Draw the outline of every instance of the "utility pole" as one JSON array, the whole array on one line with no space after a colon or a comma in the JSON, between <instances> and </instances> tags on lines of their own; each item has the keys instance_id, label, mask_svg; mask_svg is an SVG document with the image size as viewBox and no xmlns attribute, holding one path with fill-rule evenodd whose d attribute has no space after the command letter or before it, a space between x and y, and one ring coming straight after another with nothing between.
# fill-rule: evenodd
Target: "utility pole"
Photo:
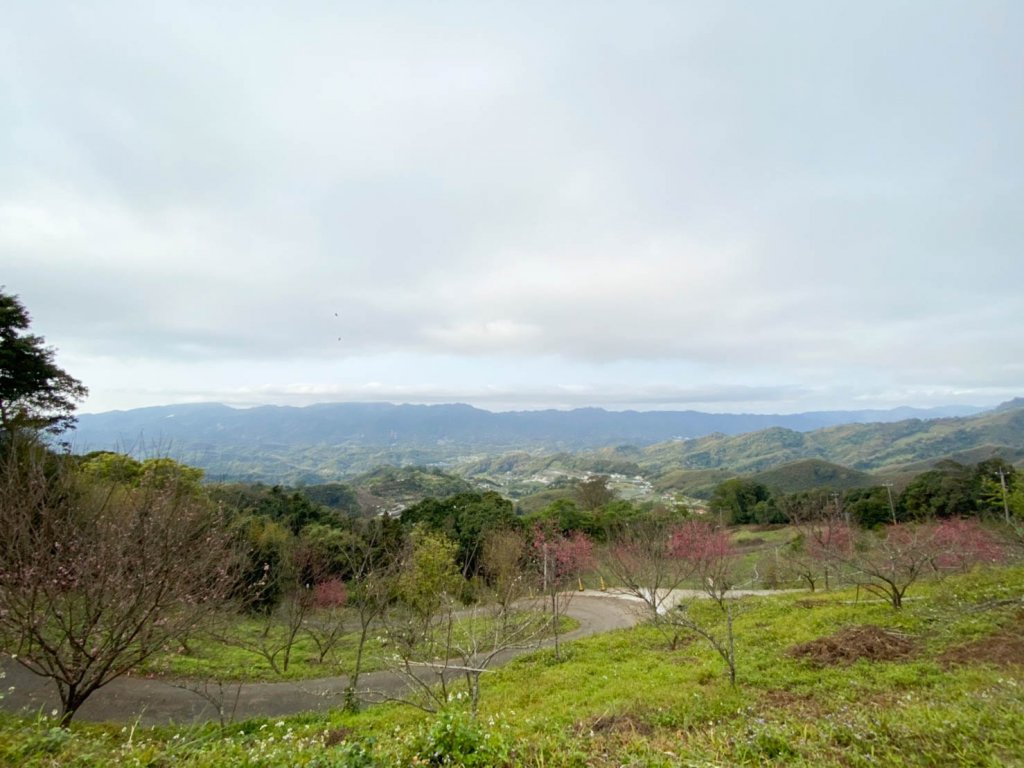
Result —
<instances>
[{"instance_id":1,"label":"utility pole","mask_svg":"<svg viewBox=\"0 0 1024 768\"><path fill-rule=\"evenodd\" d=\"M1004 506L1004 518L1006 523L1010 524L1010 512L1008 502L1006 479L1006 475L1003 468L999 467L996 471L1001 483L1002 495Z\"/></svg>"},{"instance_id":2,"label":"utility pole","mask_svg":"<svg viewBox=\"0 0 1024 768\"><path fill-rule=\"evenodd\" d=\"M832 495L837 515L842 515L847 526L850 524L849 513L843 508L840 495L838 492L834 492Z\"/></svg>"},{"instance_id":3,"label":"utility pole","mask_svg":"<svg viewBox=\"0 0 1024 768\"><path fill-rule=\"evenodd\" d=\"M893 524L895 525L897 523L892 492L893 483L891 482L883 483L883 484L887 491L889 505Z\"/></svg>"}]
</instances>

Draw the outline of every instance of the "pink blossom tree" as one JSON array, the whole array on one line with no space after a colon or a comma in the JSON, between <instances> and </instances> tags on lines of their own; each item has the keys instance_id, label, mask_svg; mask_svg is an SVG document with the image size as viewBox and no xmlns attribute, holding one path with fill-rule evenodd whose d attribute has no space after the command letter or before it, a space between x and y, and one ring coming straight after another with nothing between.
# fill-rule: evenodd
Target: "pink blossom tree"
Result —
<instances>
[{"instance_id":1,"label":"pink blossom tree","mask_svg":"<svg viewBox=\"0 0 1024 768\"><path fill-rule=\"evenodd\" d=\"M556 658L560 659L559 623L570 603L572 595L571 586L573 580L578 580L584 571L593 566L593 543L586 535L577 531L567 536L553 526L536 525L533 531L532 548L542 591L550 602Z\"/></svg>"},{"instance_id":2,"label":"pink blossom tree","mask_svg":"<svg viewBox=\"0 0 1024 768\"><path fill-rule=\"evenodd\" d=\"M905 524L892 525L877 534L868 534L853 554L851 563L861 577L861 583L866 590L888 601L894 609L901 609L908 588L928 574L968 569L978 564L1000 562L1006 555L994 537L975 520L960 520L950 519L942 522L915 525Z\"/></svg>"},{"instance_id":3,"label":"pink blossom tree","mask_svg":"<svg viewBox=\"0 0 1024 768\"><path fill-rule=\"evenodd\" d=\"M673 531L670 547L673 553L689 566L702 591L717 606L725 621L724 630L718 630L695 617L690 605L684 601L668 614L668 619L676 626L694 633L705 639L727 664L731 686L736 684L736 657L734 632L735 600L730 593L734 586L737 553L727 530L702 521L688 521Z\"/></svg>"}]
</instances>

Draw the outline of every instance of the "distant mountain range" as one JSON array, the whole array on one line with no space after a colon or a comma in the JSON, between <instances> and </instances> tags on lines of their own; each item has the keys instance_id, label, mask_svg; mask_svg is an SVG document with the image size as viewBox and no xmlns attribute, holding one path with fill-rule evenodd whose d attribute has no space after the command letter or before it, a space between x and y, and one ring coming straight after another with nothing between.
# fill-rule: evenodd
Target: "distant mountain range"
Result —
<instances>
[{"instance_id":1,"label":"distant mountain range","mask_svg":"<svg viewBox=\"0 0 1024 768\"><path fill-rule=\"evenodd\" d=\"M787 415L715 414L692 411L614 412L595 408L494 413L464 405L321 404L302 408L269 406L241 410L218 404L189 404L81 415L73 440L75 451L114 450L145 456L168 455L205 469L209 479L313 484L343 479L384 466L443 466L475 478L525 476L556 466L573 472L643 474L667 488L710 482L724 473L761 472L795 461L815 459L863 471L919 471L938 458L953 457L970 462L998 454L1012 461L1024 460L1024 400L1016 399L989 411L971 407L815 412Z\"/></svg>"},{"instance_id":2,"label":"distant mountain range","mask_svg":"<svg viewBox=\"0 0 1024 768\"><path fill-rule=\"evenodd\" d=\"M265 406L240 410L219 404L184 404L80 415L74 442L78 450L174 447L174 451L204 451L215 447L353 445L364 447L431 448L446 444L465 448L578 450L622 443L643 446L676 439L691 439L713 434L737 435L776 427L803 433L829 426L972 415L984 410L966 405L931 409L898 408L890 410L824 411L784 415L702 413L697 411L610 411L594 408L493 413L462 404L440 405L397 405L381 403L337 403L303 407Z\"/></svg>"}]
</instances>

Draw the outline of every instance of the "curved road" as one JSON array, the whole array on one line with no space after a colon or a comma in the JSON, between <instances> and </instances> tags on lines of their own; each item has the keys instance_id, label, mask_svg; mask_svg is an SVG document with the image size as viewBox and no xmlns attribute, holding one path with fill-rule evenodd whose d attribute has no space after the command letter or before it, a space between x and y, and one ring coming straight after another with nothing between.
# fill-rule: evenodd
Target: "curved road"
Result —
<instances>
[{"instance_id":1,"label":"curved road","mask_svg":"<svg viewBox=\"0 0 1024 768\"><path fill-rule=\"evenodd\" d=\"M232 717L239 720L259 716L273 717L340 707L348 679L344 676L309 680L269 683L229 684L221 692L214 686L208 689L211 699L163 680L127 677L116 679L93 694L76 714L76 720L134 722L144 725L172 723L196 723L219 719L214 701L221 697L229 714L237 692L237 701ZM638 603L610 595L590 591L575 595L566 612L580 623L577 629L562 636L563 641L634 625L639 618ZM0 665L7 675L0 685L5 697L0 703L1 708L13 711L49 712L60 705L55 684L30 672L7 657ZM360 689L367 700L382 693L396 695L405 690L405 680L394 672L382 671L360 675ZM505 662L524 651L509 651L497 661Z\"/></svg>"}]
</instances>

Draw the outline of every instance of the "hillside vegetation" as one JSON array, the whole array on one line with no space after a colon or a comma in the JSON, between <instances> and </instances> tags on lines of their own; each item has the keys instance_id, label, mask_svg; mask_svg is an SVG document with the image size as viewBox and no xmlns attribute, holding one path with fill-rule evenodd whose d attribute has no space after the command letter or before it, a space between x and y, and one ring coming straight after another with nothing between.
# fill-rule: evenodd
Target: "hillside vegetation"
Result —
<instances>
[{"instance_id":1,"label":"hillside vegetation","mask_svg":"<svg viewBox=\"0 0 1024 768\"><path fill-rule=\"evenodd\" d=\"M647 627L618 631L572 643L560 663L546 650L515 661L486 678L479 718L473 720L458 697L436 716L396 705L379 706L358 714L313 714L277 720L253 720L226 726L149 729L78 724L70 732L50 727L45 716L29 720L0 715L0 762L9 766L112 765L385 767L415 765L568 767L573 766L871 766L1020 765L1024 749L1024 604L1024 568L979 571L922 588L900 613L848 591L744 599L736 624L740 671L738 687L728 686L719 657L702 642L668 650L664 636Z\"/></svg>"},{"instance_id":2,"label":"hillside vegetation","mask_svg":"<svg viewBox=\"0 0 1024 768\"><path fill-rule=\"evenodd\" d=\"M1020 461L1024 442L1024 410L1016 400L997 409L972 416L934 418L936 412L908 412L925 418L896 419L909 410L811 413L788 416L759 416L679 412L617 413L591 409L493 414L466 406L393 406L385 404L339 404L292 408L263 407L242 411L215 404L171 406L82 416L74 444L80 452L98 449L128 451L140 456L167 454L206 470L209 479L292 484L313 484L350 478L383 465L411 465L456 467L468 477L490 478L500 474L526 477L553 467L574 472L657 476L680 469L720 469L745 473L758 472L803 459L819 459L866 472L960 455L967 461L973 451Z\"/></svg>"}]
</instances>

